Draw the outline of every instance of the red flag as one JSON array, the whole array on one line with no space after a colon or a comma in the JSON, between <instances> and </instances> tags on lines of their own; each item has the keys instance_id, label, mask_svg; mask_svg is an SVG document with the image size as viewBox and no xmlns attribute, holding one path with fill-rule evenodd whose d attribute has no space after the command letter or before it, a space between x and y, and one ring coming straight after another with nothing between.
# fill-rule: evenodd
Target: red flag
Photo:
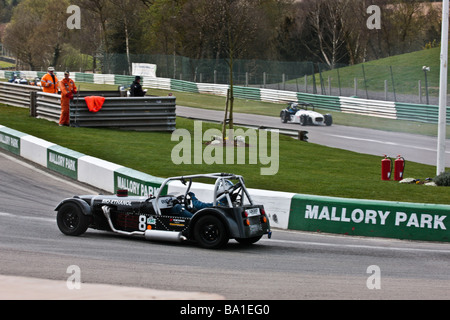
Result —
<instances>
[{"instance_id":1,"label":"red flag","mask_svg":"<svg viewBox=\"0 0 450 320\"><path fill-rule=\"evenodd\" d=\"M89 96L84 98L86 102L89 111L94 112L98 112L102 107L104 103L105 99L105 97L97 96Z\"/></svg>"}]
</instances>

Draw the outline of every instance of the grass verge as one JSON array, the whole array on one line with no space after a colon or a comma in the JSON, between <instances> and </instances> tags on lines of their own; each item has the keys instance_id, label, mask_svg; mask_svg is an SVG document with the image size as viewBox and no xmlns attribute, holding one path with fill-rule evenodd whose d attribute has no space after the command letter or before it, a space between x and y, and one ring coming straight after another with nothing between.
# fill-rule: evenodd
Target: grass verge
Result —
<instances>
[{"instance_id":1,"label":"grass verge","mask_svg":"<svg viewBox=\"0 0 450 320\"><path fill-rule=\"evenodd\" d=\"M395 182L380 181L381 158L298 141L285 136L280 136L279 145L279 169L277 174L272 176L262 176L259 170L268 166L261 163L249 164L247 159L246 164L188 164L174 165L171 156L172 149L181 142L172 140L171 133L162 133L123 131L108 129L58 127L55 123L30 117L27 109L17 108L0 105L0 124L32 135L85 154L100 158L156 176L163 177L187 174L217 172L231 172L244 175L248 187L270 190L339 197L398 201L448 204L450 200L449 188L441 187L429 187L421 185L406 185ZM405 177L426 178L435 176L435 167L408 162ZM194 137L194 121L178 117L177 128L187 129ZM220 129L219 125L208 123L202 123L203 131L213 128Z\"/></svg>"}]
</instances>

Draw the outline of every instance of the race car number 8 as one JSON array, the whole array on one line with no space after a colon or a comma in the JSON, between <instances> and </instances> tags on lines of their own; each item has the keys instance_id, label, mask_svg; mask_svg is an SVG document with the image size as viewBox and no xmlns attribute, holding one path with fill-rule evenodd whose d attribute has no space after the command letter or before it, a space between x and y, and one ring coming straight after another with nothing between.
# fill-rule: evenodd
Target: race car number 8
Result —
<instances>
[{"instance_id":1,"label":"race car number 8","mask_svg":"<svg viewBox=\"0 0 450 320\"><path fill-rule=\"evenodd\" d=\"M146 225L147 219L145 215L140 215L139 218L139 226L138 226L140 231L145 231L147 227L147 223Z\"/></svg>"}]
</instances>

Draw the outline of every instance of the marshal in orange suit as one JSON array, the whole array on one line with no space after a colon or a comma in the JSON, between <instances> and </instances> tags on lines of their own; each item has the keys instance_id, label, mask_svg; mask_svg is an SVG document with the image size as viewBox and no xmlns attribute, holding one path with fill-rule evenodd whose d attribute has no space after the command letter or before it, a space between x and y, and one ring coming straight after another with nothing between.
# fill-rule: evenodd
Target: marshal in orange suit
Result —
<instances>
[{"instance_id":1,"label":"marshal in orange suit","mask_svg":"<svg viewBox=\"0 0 450 320\"><path fill-rule=\"evenodd\" d=\"M69 115L70 107L70 102L73 98L73 95L77 93L77 88L74 81L69 78L70 74L68 70L64 74L64 79L59 82L59 86L61 93L61 112L59 124L61 126L70 126L70 113Z\"/></svg>"},{"instance_id":2,"label":"marshal in orange suit","mask_svg":"<svg viewBox=\"0 0 450 320\"><path fill-rule=\"evenodd\" d=\"M58 91L58 80L54 72L55 71L53 67L49 67L48 69L48 73L43 76L41 80L41 85L43 92L50 93L57 93Z\"/></svg>"}]
</instances>

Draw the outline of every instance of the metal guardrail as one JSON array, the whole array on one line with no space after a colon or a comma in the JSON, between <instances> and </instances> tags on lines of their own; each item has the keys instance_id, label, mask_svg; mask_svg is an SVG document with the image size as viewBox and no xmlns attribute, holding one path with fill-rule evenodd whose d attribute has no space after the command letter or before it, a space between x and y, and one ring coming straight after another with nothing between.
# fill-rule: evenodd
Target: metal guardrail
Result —
<instances>
[{"instance_id":1,"label":"metal guardrail","mask_svg":"<svg viewBox=\"0 0 450 320\"><path fill-rule=\"evenodd\" d=\"M89 111L84 98L76 98L71 102L70 115L70 122L72 126L89 127L111 127L130 130L151 131L166 131L171 132L176 129L176 97L149 97L114 97L106 99L100 111L94 113Z\"/></svg>"},{"instance_id":2,"label":"metal guardrail","mask_svg":"<svg viewBox=\"0 0 450 320\"><path fill-rule=\"evenodd\" d=\"M393 103L388 101L374 100L369 100L350 97L329 96L280 90L258 88L242 87L234 86L235 96L243 99L256 100L268 102L281 103L292 101L302 101L312 103L318 108L326 110L349 112L364 115L430 123L437 123L437 106L405 103ZM197 83L186 81L167 78L154 78L144 77L143 82L143 87L150 88L189 92L195 92L206 93L221 96L226 96L229 86L216 84L204 83ZM91 74L75 73L76 80L110 85L125 84L133 79L129 76L124 76L109 74ZM21 102L19 98L9 97L3 89L3 95L0 87L0 103L8 104L17 106L26 107L26 98ZM447 107L447 124L450 124L450 107ZM35 75L31 73L21 72L29 76ZM36 75L40 76L39 71ZM2 71L0 71L1 78Z\"/></svg>"},{"instance_id":3,"label":"metal guardrail","mask_svg":"<svg viewBox=\"0 0 450 320\"><path fill-rule=\"evenodd\" d=\"M34 103L30 102L30 114L35 117L46 119L50 121L58 122L60 117L61 109L61 96L58 94L52 94L40 92L32 94L32 96L35 96ZM82 99L87 96L94 96L92 95L107 97L117 97L121 94L117 91L81 91L76 99Z\"/></svg>"},{"instance_id":4,"label":"metal guardrail","mask_svg":"<svg viewBox=\"0 0 450 320\"><path fill-rule=\"evenodd\" d=\"M36 92L41 91L41 87L27 85L15 84L7 82L0 82L0 103L18 107L26 108L30 108L31 98L31 92Z\"/></svg>"},{"instance_id":5,"label":"metal guardrail","mask_svg":"<svg viewBox=\"0 0 450 320\"><path fill-rule=\"evenodd\" d=\"M340 108L342 112L349 113L362 114L370 116L388 118L393 119L397 119L397 113L396 109L395 102L382 101L372 100L368 100L357 98L340 97Z\"/></svg>"},{"instance_id":6,"label":"metal guardrail","mask_svg":"<svg viewBox=\"0 0 450 320\"><path fill-rule=\"evenodd\" d=\"M103 91L101 92L82 92L70 102L70 122L71 126L85 127L110 127L129 130L150 131L164 131L171 132L176 129L176 97L154 97L150 96L140 97L120 97L119 91ZM58 122L61 110L60 105L60 95L40 92L36 94L36 116L51 121ZM105 96L105 101L101 109L97 112L93 112L89 111L84 97L93 95L100 96Z\"/></svg>"},{"instance_id":7,"label":"metal guardrail","mask_svg":"<svg viewBox=\"0 0 450 320\"><path fill-rule=\"evenodd\" d=\"M397 115L397 119L423 122L428 123L437 123L439 118L439 106L429 105L412 105L405 103L400 103L396 102ZM447 107L446 118L447 124L450 124L450 107Z\"/></svg>"},{"instance_id":8,"label":"metal guardrail","mask_svg":"<svg viewBox=\"0 0 450 320\"><path fill-rule=\"evenodd\" d=\"M34 94L35 96L35 104L30 106L30 114L33 116L55 122L58 122L60 117L61 111L61 100L60 95L41 92L38 92Z\"/></svg>"}]
</instances>

